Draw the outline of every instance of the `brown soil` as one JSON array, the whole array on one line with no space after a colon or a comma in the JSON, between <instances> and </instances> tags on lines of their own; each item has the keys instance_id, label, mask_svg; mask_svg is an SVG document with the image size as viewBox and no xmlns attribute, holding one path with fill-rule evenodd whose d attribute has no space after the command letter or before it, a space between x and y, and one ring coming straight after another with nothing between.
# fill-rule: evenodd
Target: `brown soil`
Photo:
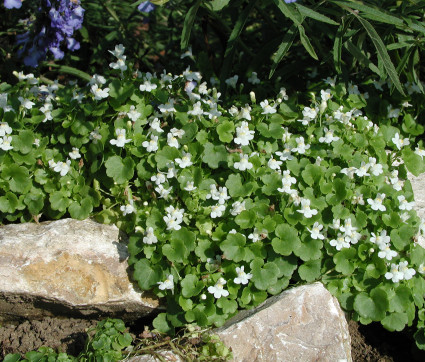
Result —
<instances>
[{"instance_id":1,"label":"brown soil","mask_svg":"<svg viewBox=\"0 0 425 362\"><path fill-rule=\"evenodd\" d=\"M61 352L65 352L76 357L82 351L86 337L86 329L95 326L97 321L71 318L54 318L48 317L40 321L27 321L14 325L7 325L0 327L0 361L7 353L19 353L23 354L31 350L35 350L44 345ZM425 352L417 349L411 335L406 332L387 332L378 322L367 326L360 325L353 321L349 321L349 328L351 339L353 362L406 362L425 361ZM143 329L143 320L130 326L130 331L136 334Z\"/></svg>"}]
</instances>

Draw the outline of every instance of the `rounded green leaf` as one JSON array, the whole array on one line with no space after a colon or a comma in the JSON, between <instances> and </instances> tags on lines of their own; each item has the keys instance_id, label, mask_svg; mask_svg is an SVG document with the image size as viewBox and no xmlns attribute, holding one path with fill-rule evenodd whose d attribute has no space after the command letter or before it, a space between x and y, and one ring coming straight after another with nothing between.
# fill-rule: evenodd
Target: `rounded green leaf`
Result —
<instances>
[{"instance_id":1,"label":"rounded green leaf","mask_svg":"<svg viewBox=\"0 0 425 362\"><path fill-rule=\"evenodd\" d=\"M279 273L279 269L276 264L272 262L266 263L260 258L256 258L250 264L252 276L252 281L257 289L261 290L265 290L277 282L277 277Z\"/></svg>"},{"instance_id":2,"label":"rounded green leaf","mask_svg":"<svg viewBox=\"0 0 425 362\"><path fill-rule=\"evenodd\" d=\"M389 306L389 303L387 293L383 289L375 288L368 294L364 292L359 293L355 298L354 303L354 309L358 314L364 318L370 319L374 321L378 321L382 320L385 316Z\"/></svg>"},{"instance_id":3,"label":"rounded green leaf","mask_svg":"<svg viewBox=\"0 0 425 362\"><path fill-rule=\"evenodd\" d=\"M27 193L31 189L32 183L31 179L29 175L28 169L22 166L15 164L10 164L5 167L0 175L4 179L9 180L9 186L11 191L23 194Z\"/></svg>"},{"instance_id":4,"label":"rounded green leaf","mask_svg":"<svg viewBox=\"0 0 425 362\"><path fill-rule=\"evenodd\" d=\"M217 132L219 136L220 141L226 143L230 143L233 139L233 133L235 129L234 123L230 121L226 120L217 126Z\"/></svg>"},{"instance_id":5,"label":"rounded green leaf","mask_svg":"<svg viewBox=\"0 0 425 362\"><path fill-rule=\"evenodd\" d=\"M246 229L251 228L254 226L256 219L256 213L250 210L245 210L235 217L235 221L242 229Z\"/></svg>"},{"instance_id":6,"label":"rounded green leaf","mask_svg":"<svg viewBox=\"0 0 425 362\"><path fill-rule=\"evenodd\" d=\"M182 295L186 298L189 298L197 295L200 293L204 286L203 282L199 280L198 276L191 274L189 274L185 276L185 277L181 282L182 291Z\"/></svg>"},{"instance_id":7,"label":"rounded green leaf","mask_svg":"<svg viewBox=\"0 0 425 362\"><path fill-rule=\"evenodd\" d=\"M226 259L232 260L236 262L243 260L245 255L245 251L244 247L246 242L246 237L239 233L235 234L228 234L226 239L221 243L220 248L223 252Z\"/></svg>"},{"instance_id":8,"label":"rounded green leaf","mask_svg":"<svg viewBox=\"0 0 425 362\"><path fill-rule=\"evenodd\" d=\"M161 282L162 274L163 276L162 268L158 265L151 264L148 259L141 259L134 264L134 271L133 276L142 290L148 290L150 289L159 282Z\"/></svg>"},{"instance_id":9,"label":"rounded green leaf","mask_svg":"<svg viewBox=\"0 0 425 362\"><path fill-rule=\"evenodd\" d=\"M128 181L132 178L134 174L135 164L131 157L127 157L123 159L118 156L109 157L105 163L106 170L106 174L114 180L118 184L122 184Z\"/></svg>"},{"instance_id":10,"label":"rounded green leaf","mask_svg":"<svg viewBox=\"0 0 425 362\"><path fill-rule=\"evenodd\" d=\"M71 201L69 198L68 194L62 191L56 191L51 194L50 193L49 199L51 207L53 210L57 210L61 212L67 211L66 210L69 205L70 205Z\"/></svg>"},{"instance_id":11,"label":"rounded green leaf","mask_svg":"<svg viewBox=\"0 0 425 362\"><path fill-rule=\"evenodd\" d=\"M384 327L390 331L402 331L408 322L408 318L406 313L400 312L395 312L386 316L381 322Z\"/></svg>"},{"instance_id":12,"label":"rounded green leaf","mask_svg":"<svg viewBox=\"0 0 425 362\"><path fill-rule=\"evenodd\" d=\"M204 146L204 151L202 155L202 158L203 162L207 163L209 167L215 169L219 167L219 164L223 163L222 164L227 162L227 151L225 146L223 145L214 145L210 143L206 143Z\"/></svg>"},{"instance_id":13,"label":"rounded green leaf","mask_svg":"<svg viewBox=\"0 0 425 362\"><path fill-rule=\"evenodd\" d=\"M281 224L277 226L275 231L276 235L280 238L273 238L272 243L273 250L277 253L285 256L289 255L300 247L301 243L298 235L298 231L293 227L289 225L285 224Z\"/></svg>"},{"instance_id":14,"label":"rounded green leaf","mask_svg":"<svg viewBox=\"0 0 425 362\"><path fill-rule=\"evenodd\" d=\"M309 283L319 278L321 274L321 261L319 260L311 260L306 262L299 267L298 272L301 278Z\"/></svg>"},{"instance_id":15,"label":"rounded green leaf","mask_svg":"<svg viewBox=\"0 0 425 362\"><path fill-rule=\"evenodd\" d=\"M92 200L89 198L84 198L81 202L81 203L75 201L69 206L68 210L72 218L80 220L83 220L89 217L91 212L92 212L93 208Z\"/></svg>"}]
</instances>

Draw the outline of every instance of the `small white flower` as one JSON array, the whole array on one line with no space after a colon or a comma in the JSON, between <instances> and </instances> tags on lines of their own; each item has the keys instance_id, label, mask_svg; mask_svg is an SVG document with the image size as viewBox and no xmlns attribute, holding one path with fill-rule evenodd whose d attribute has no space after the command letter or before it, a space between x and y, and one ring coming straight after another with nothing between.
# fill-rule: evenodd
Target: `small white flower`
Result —
<instances>
[{"instance_id":1,"label":"small white flower","mask_svg":"<svg viewBox=\"0 0 425 362\"><path fill-rule=\"evenodd\" d=\"M210 216L213 218L221 217L222 216L224 211L225 211L226 206L221 204L216 204L218 205L214 205L211 207L211 211Z\"/></svg>"},{"instance_id":2,"label":"small white flower","mask_svg":"<svg viewBox=\"0 0 425 362\"><path fill-rule=\"evenodd\" d=\"M150 245L153 244L157 243L158 241L157 237L154 235L154 231L152 227L148 227L146 230L145 236L143 238L143 243Z\"/></svg>"},{"instance_id":3,"label":"small white flower","mask_svg":"<svg viewBox=\"0 0 425 362\"><path fill-rule=\"evenodd\" d=\"M322 88L321 93L321 100L325 102L332 98L331 91L330 89L323 90Z\"/></svg>"},{"instance_id":4,"label":"small white flower","mask_svg":"<svg viewBox=\"0 0 425 362\"><path fill-rule=\"evenodd\" d=\"M150 92L155 89L157 88L157 84L149 82L151 81L149 80L144 80L144 81L139 87L140 91L145 92Z\"/></svg>"},{"instance_id":5,"label":"small white flower","mask_svg":"<svg viewBox=\"0 0 425 362\"><path fill-rule=\"evenodd\" d=\"M177 177L177 171L173 162L171 162L166 164L167 170L167 178L172 178Z\"/></svg>"},{"instance_id":6,"label":"small white flower","mask_svg":"<svg viewBox=\"0 0 425 362\"><path fill-rule=\"evenodd\" d=\"M103 89L99 88L98 84L93 84L91 87L91 91L94 95L94 99L97 100L102 100L103 98L107 98L109 95L109 88L105 88Z\"/></svg>"},{"instance_id":7,"label":"small white flower","mask_svg":"<svg viewBox=\"0 0 425 362\"><path fill-rule=\"evenodd\" d=\"M302 136L298 137L300 138L296 138L297 147L291 149L293 150L290 151L294 152L298 152L300 154L305 154L306 150L307 150L311 147L310 146L309 144L306 145Z\"/></svg>"},{"instance_id":8,"label":"small white flower","mask_svg":"<svg viewBox=\"0 0 425 362\"><path fill-rule=\"evenodd\" d=\"M240 202L238 201L237 201L232 204L232 210L230 211L231 215L235 216L239 215L242 211L246 210L245 205L245 201Z\"/></svg>"},{"instance_id":9,"label":"small white flower","mask_svg":"<svg viewBox=\"0 0 425 362\"><path fill-rule=\"evenodd\" d=\"M317 214L319 212L315 209L311 209L310 206L310 200L308 199L302 199L301 202L301 210L296 210L301 213L307 218L311 218L312 216Z\"/></svg>"},{"instance_id":10,"label":"small white flower","mask_svg":"<svg viewBox=\"0 0 425 362\"><path fill-rule=\"evenodd\" d=\"M163 133L164 131L161 127L161 123L159 119L158 118L154 118L150 123L150 128L149 132L154 131L155 131L159 133Z\"/></svg>"},{"instance_id":11,"label":"small white flower","mask_svg":"<svg viewBox=\"0 0 425 362\"><path fill-rule=\"evenodd\" d=\"M414 269L410 268L408 268L408 262L406 261L404 261L399 263L399 272L403 274L403 279L406 280L410 280L416 273L416 271Z\"/></svg>"},{"instance_id":12,"label":"small white flower","mask_svg":"<svg viewBox=\"0 0 425 362\"><path fill-rule=\"evenodd\" d=\"M174 287L174 277L170 273L164 282L158 282L159 288L160 290L173 289Z\"/></svg>"},{"instance_id":13,"label":"small white flower","mask_svg":"<svg viewBox=\"0 0 425 362\"><path fill-rule=\"evenodd\" d=\"M386 195L383 192L381 195L379 192L374 200L370 198L366 200L371 206L372 209L376 211L386 211L386 207L382 203Z\"/></svg>"},{"instance_id":14,"label":"small white flower","mask_svg":"<svg viewBox=\"0 0 425 362\"><path fill-rule=\"evenodd\" d=\"M262 114L273 114L277 112L276 110L277 104L276 104L272 106L268 103L268 100L263 100L265 101L260 102L260 106L261 106L263 110Z\"/></svg>"},{"instance_id":15,"label":"small white flower","mask_svg":"<svg viewBox=\"0 0 425 362\"><path fill-rule=\"evenodd\" d=\"M198 188L194 186L194 181L187 181L186 186L185 185L184 190L189 191L189 192L193 191L197 189Z\"/></svg>"},{"instance_id":16,"label":"small white flower","mask_svg":"<svg viewBox=\"0 0 425 362\"><path fill-rule=\"evenodd\" d=\"M111 62L109 65L109 67L113 69L117 69L121 71L122 72L126 70L127 70L127 66L125 63L126 57L127 56L123 55L119 57L116 62Z\"/></svg>"},{"instance_id":17,"label":"small white flower","mask_svg":"<svg viewBox=\"0 0 425 362\"><path fill-rule=\"evenodd\" d=\"M228 86L233 88L236 89L236 85L238 80L238 75L234 75L234 76L225 80L226 85L228 85Z\"/></svg>"},{"instance_id":18,"label":"small white flower","mask_svg":"<svg viewBox=\"0 0 425 362\"><path fill-rule=\"evenodd\" d=\"M253 164L249 162L249 156L245 154L239 154L240 156L240 160L239 162L235 162L233 166L234 166L235 169L242 171L248 170L252 168L253 166Z\"/></svg>"},{"instance_id":19,"label":"small white flower","mask_svg":"<svg viewBox=\"0 0 425 362\"><path fill-rule=\"evenodd\" d=\"M385 274L385 278L387 279L391 279L394 283L396 283L403 279L403 273L399 272L399 266L396 264L391 264L391 268L390 271Z\"/></svg>"},{"instance_id":20,"label":"small white flower","mask_svg":"<svg viewBox=\"0 0 425 362\"><path fill-rule=\"evenodd\" d=\"M244 146L248 145L250 140L254 138L255 131L250 130L249 127L248 122L244 121L242 121L241 126L236 128L236 137L234 140L234 142L243 146Z\"/></svg>"},{"instance_id":21,"label":"small white flower","mask_svg":"<svg viewBox=\"0 0 425 362\"><path fill-rule=\"evenodd\" d=\"M115 130L116 136L117 134L117 139L113 139L109 141L112 145L116 145L118 147L124 147L126 143L130 142L132 140L130 139L126 139L126 131L127 130L118 128Z\"/></svg>"},{"instance_id":22,"label":"small white flower","mask_svg":"<svg viewBox=\"0 0 425 362\"><path fill-rule=\"evenodd\" d=\"M421 147L416 147L414 152L421 157L422 160L425 155L425 150L421 149L419 148Z\"/></svg>"},{"instance_id":23,"label":"small white flower","mask_svg":"<svg viewBox=\"0 0 425 362\"><path fill-rule=\"evenodd\" d=\"M178 165L180 168L184 168L188 167L192 165L191 159L192 155L183 151L183 155L182 158L176 158L175 161Z\"/></svg>"},{"instance_id":24,"label":"small white flower","mask_svg":"<svg viewBox=\"0 0 425 362\"><path fill-rule=\"evenodd\" d=\"M387 116L389 118L398 118L400 114L400 109L398 108L393 108L390 104L387 108L388 113Z\"/></svg>"},{"instance_id":25,"label":"small white flower","mask_svg":"<svg viewBox=\"0 0 425 362\"><path fill-rule=\"evenodd\" d=\"M285 143L283 152L278 151L274 153L281 159L279 160L284 161L291 160L295 157L291 155L291 149L289 145Z\"/></svg>"},{"instance_id":26,"label":"small white flower","mask_svg":"<svg viewBox=\"0 0 425 362\"><path fill-rule=\"evenodd\" d=\"M245 107L242 107L241 110L238 115L238 118L241 119L251 120L251 118L250 111L252 110L250 106L246 104Z\"/></svg>"},{"instance_id":27,"label":"small white flower","mask_svg":"<svg viewBox=\"0 0 425 362\"><path fill-rule=\"evenodd\" d=\"M22 106L23 107L28 110L32 109L32 108L35 104L35 103L27 99L25 99L22 97L18 97L19 100Z\"/></svg>"},{"instance_id":28,"label":"small white flower","mask_svg":"<svg viewBox=\"0 0 425 362\"><path fill-rule=\"evenodd\" d=\"M208 287L208 292L214 295L214 297L218 299L219 298L223 296L226 297L230 294L229 293L228 291L224 289L224 284L225 286L226 282L223 278L219 278L215 285L213 286Z\"/></svg>"},{"instance_id":29,"label":"small white flower","mask_svg":"<svg viewBox=\"0 0 425 362\"><path fill-rule=\"evenodd\" d=\"M193 105L193 109L187 112L187 114L194 116L199 116L203 115L203 111L204 112L202 108L200 100Z\"/></svg>"},{"instance_id":30,"label":"small white flower","mask_svg":"<svg viewBox=\"0 0 425 362\"><path fill-rule=\"evenodd\" d=\"M97 141L102 139L102 137L100 133L99 134L99 129L97 128L91 132L89 136L90 140L93 140L93 143L97 143Z\"/></svg>"},{"instance_id":31,"label":"small white flower","mask_svg":"<svg viewBox=\"0 0 425 362\"><path fill-rule=\"evenodd\" d=\"M165 189L163 185L161 184L159 184L156 188L155 186L155 191L158 192L160 198L162 198L167 199L171 192L173 187L172 186L168 189Z\"/></svg>"},{"instance_id":32,"label":"small white flower","mask_svg":"<svg viewBox=\"0 0 425 362\"><path fill-rule=\"evenodd\" d=\"M71 152L69 152L69 156L70 158L76 160L74 159L78 159L81 158L81 154L79 153L79 149L74 147L73 147Z\"/></svg>"},{"instance_id":33,"label":"small white flower","mask_svg":"<svg viewBox=\"0 0 425 362\"><path fill-rule=\"evenodd\" d=\"M166 182L166 177L164 173L160 172L159 172L156 174L152 175L150 180L154 182L155 182L156 185L158 185L162 184Z\"/></svg>"},{"instance_id":34,"label":"small white flower","mask_svg":"<svg viewBox=\"0 0 425 362\"><path fill-rule=\"evenodd\" d=\"M321 143L325 143L329 144L340 139L338 138L340 137L334 136L334 131L325 127L324 130L324 136L319 138L319 142Z\"/></svg>"},{"instance_id":35,"label":"small white flower","mask_svg":"<svg viewBox=\"0 0 425 362\"><path fill-rule=\"evenodd\" d=\"M127 116L134 122L138 120L140 118L141 114L142 113L137 112L134 105L131 105L129 112L127 112Z\"/></svg>"},{"instance_id":36,"label":"small white flower","mask_svg":"<svg viewBox=\"0 0 425 362\"><path fill-rule=\"evenodd\" d=\"M400 137L399 133L396 133L394 137L392 138L392 142L394 143L398 150L401 150L402 147L410 144L410 143L409 139L403 138L405 139L401 138Z\"/></svg>"},{"instance_id":37,"label":"small white flower","mask_svg":"<svg viewBox=\"0 0 425 362\"><path fill-rule=\"evenodd\" d=\"M325 238L324 235L321 234L321 230L323 229L323 225L322 225L317 222L315 222L311 230L308 227L307 230L312 234L310 235L312 239L318 239L322 240Z\"/></svg>"},{"instance_id":38,"label":"small white flower","mask_svg":"<svg viewBox=\"0 0 425 362\"><path fill-rule=\"evenodd\" d=\"M12 133L12 128L9 126L7 122L0 122L0 137L3 137L7 135Z\"/></svg>"},{"instance_id":39,"label":"small white flower","mask_svg":"<svg viewBox=\"0 0 425 362\"><path fill-rule=\"evenodd\" d=\"M254 85L259 84L261 81L258 79L257 74L256 72L252 72L250 77L246 80L250 83Z\"/></svg>"},{"instance_id":40,"label":"small white flower","mask_svg":"<svg viewBox=\"0 0 425 362\"><path fill-rule=\"evenodd\" d=\"M315 119L318 113L318 109L316 108L304 107L303 111L302 111L304 118L311 120Z\"/></svg>"},{"instance_id":41,"label":"small white flower","mask_svg":"<svg viewBox=\"0 0 425 362\"><path fill-rule=\"evenodd\" d=\"M355 167L348 167L350 168L345 168L340 171L341 173L345 174L351 179L353 179L355 174L357 170Z\"/></svg>"},{"instance_id":42,"label":"small white flower","mask_svg":"<svg viewBox=\"0 0 425 362\"><path fill-rule=\"evenodd\" d=\"M60 161L55 164L53 168L53 169L55 172L59 172L61 176L64 176L69 172L70 168L71 161L70 160L66 160L66 162L62 162Z\"/></svg>"},{"instance_id":43,"label":"small white flower","mask_svg":"<svg viewBox=\"0 0 425 362\"><path fill-rule=\"evenodd\" d=\"M362 177L366 176L370 176L370 174L368 172L370 166L367 162L367 164L363 161L362 160L360 168L356 169L355 173L356 173L357 176Z\"/></svg>"},{"instance_id":44,"label":"small white flower","mask_svg":"<svg viewBox=\"0 0 425 362\"><path fill-rule=\"evenodd\" d=\"M174 107L174 99L170 98L167 103L159 105L158 107L161 113L165 116L166 116L172 113L176 112L176 110Z\"/></svg>"},{"instance_id":45,"label":"small white flower","mask_svg":"<svg viewBox=\"0 0 425 362\"><path fill-rule=\"evenodd\" d=\"M5 136L2 138L0 138L0 149L4 150L5 151L13 149L13 146L11 146L12 138L11 136Z\"/></svg>"},{"instance_id":46,"label":"small white flower","mask_svg":"<svg viewBox=\"0 0 425 362\"><path fill-rule=\"evenodd\" d=\"M397 197L399 201L399 208L400 210L404 210L408 211L412 210L415 205L415 201L409 202L406 200L404 195L399 195Z\"/></svg>"},{"instance_id":47,"label":"small white flower","mask_svg":"<svg viewBox=\"0 0 425 362\"><path fill-rule=\"evenodd\" d=\"M124 55L125 47L124 48L123 44L120 44L116 45L114 50L113 51L109 50L107 51L109 52L114 55L114 56L118 58Z\"/></svg>"},{"instance_id":48,"label":"small white flower","mask_svg":"<svg viewBox=\"0 0 425 362\"><path fill-rule=\"evenodd\" d=\"M383 167L381 164L377 163L376 158L372 157L369 157L369 161L370 169L371 173L375 176L378 176L383 173Z\"/></svg>"},{"instance_id":49,"label":"small white flower","mask_svg":"<svg viewBox=\"0 0 425 362\"><path fill-rule=\"evenodd\" d=\"M134 212L135 210L133 203L133 200L129 200L129 204L123 205L120 208L123 214L123 216L125 216Z\"/></svg>"},{"instance_id":50,"label":"small white flower","mask_svg":"<svg viewBox=\"0 0 425 362\"><path fill-rule=\"evenodd\" d=\"M272 157L269 160L267 166L273 170L279 170L281 165L282 165L282 161L275 160L272 155Z\"/></svg>"},{"instance_id":51,"label":"small white flower","mask_svg":"<svg viewBox=\"0 0 425 362\"><path fill-rule=\"evenodd\" d=\"M169 215L167 215L163 217L164 222L165 221L167 228L165 229L170 230L179 230L181 229L180 222L181 224L181 220L177 220L171 216Z\"/></svg>"},{"instance_id":52,"label":"small white flower","mask_svg":"<svg viewBox=\"0 0 425 362\"><path fill-rule=\"evenodd\" d=\"M180 145L178 141L177 137L175 137L171 132L167 134L167 142L168 146L176 148L180 148Z\"/></svg>"},{"instance_id":53,"label":"small white flower","mask_svg":"<svg viewBox=\"0 0 425 362\"><path fill-rule=\"evenodd\" d=\"M340 233L339 233L336 239L333 239L330 241L330 245L333 246L339 251L344 248L349 248L350 246L349 242L346 241L344 235Z\"/></svg>"},{"instance_id":54,"label":"small white flower","mask_svg":"<svg viewBox=\"0 0 425 362\"><path fill-rule=\"evenodd\" d=\"M378 257L382 259L385 259L389 261L393 258L397 256L397 252L391 249L389 244L380 243L379 246L380 251L378 253Z\"/></svg>"},{"instance_id":55,"label":"small white flower","mask_svg":"<svg viewBox=\"0 0 425 362\"><path fill-rule=\"evenodd\" d=\"M237 284L244 284L242 285L248 284L249 280L250 279L251 279L253 275L250 273L245 273L244 268L244 266L240 266L242 267L236 267L237 278L234 278L234 283Z\"/></svg>"},{"instance_id":56,"label":"small white flower","mask_svg":"<svg viewBox=\"0 0 425 362\"><path fill-rule=\"evenodd\" d=\"M158 149L158 136L151 135L151 136L149 141L144 141L142 144L143 147L145 147L147 152L156 152Z\"/></svg>"},{"instance_id":57,"label":"small white flower","mask_svg":"<svg viewBox=\"0 0 425 362\"><path fill-rule=\"evenodd\" d=\"M193 60L192 47L188 47L188 48L185 52L180 55L180 59L183 59L187 57L191 58Z\"/></svg>"},{"instance_id":58,"label":"small white flower","mask_svg":"<svg viewBox=\"0 0 425 362\"><path fill-rule=\"evenodd\" d=\"M379 246L382 245L386 245L390 244L390 236L387 235L387 231L386 230L382 230L380 235L375 235L375 233L371 232L372 237L370 238L370 242L371 242Z\"/></svg>"}]
</instances>

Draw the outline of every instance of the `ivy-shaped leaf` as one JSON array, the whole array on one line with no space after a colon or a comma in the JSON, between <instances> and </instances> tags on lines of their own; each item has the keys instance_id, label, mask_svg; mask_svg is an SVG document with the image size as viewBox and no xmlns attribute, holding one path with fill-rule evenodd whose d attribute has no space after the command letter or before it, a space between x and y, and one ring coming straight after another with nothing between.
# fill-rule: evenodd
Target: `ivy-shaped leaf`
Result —
<instances>
[{"instance_id":1,"label":"ivy-shaped leaf","mask_svg":"<svg viewBox=\"0 0 425 362\"><path fill-rule=\"evenodd\" d=\"M106 170L106 174L114 180L118 184L122 184L128 181L133 178L134 174L135 163L131 157L127 157L123 159L118 156L110 156L105 163Z\"/></svg>"}]
</instances>

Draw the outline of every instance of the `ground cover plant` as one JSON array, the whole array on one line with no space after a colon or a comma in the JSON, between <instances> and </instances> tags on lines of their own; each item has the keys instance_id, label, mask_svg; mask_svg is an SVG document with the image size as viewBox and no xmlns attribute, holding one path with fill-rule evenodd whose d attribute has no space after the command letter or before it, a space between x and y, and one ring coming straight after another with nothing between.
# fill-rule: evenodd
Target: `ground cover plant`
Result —
<instances>
[{"instance_id":1,"label":"ground cover plant","mask_svg":"<svg viewBox=\"0 0 425 362\"><path fill-rule=\"evenodd\" d=\"M117 69L116 64L124 59L125 47L118 45L109 52L112 77L95 74L88 84L62 87L57 83L45 85L30 74L15 73L20 81L15 85L1 84L1 187L0 206L2 222L56 219L67 216L83 219L91 216L104 223L114 223L130 235L129 248L133 277L144 291L152 289L159 297L166 298L167 312L159 314L153 323L156 329L169 333L190 322L202 326L221 325L241 308L251 308L291 285L321 280L355 319L365 324L378 320L389 330L401 330L407 325L416 325L419 346L423 339L424 250L413 241L416 233L425 227L413 209L413 194L406 170L418 174L424 170L423 149L406 131L419 134L424 130L415 121L415 114L423 105L400 98L390 105L386 84L377 81L361 86L339 83L335 77L313 85L307 94L291 94L282 88L274 99L257 100L254 91L247 95L240 93L234 77L226 82L235 89L235 97L225 102L217 90L204 81L200 73L187 70L180 75L133 72L131 63ZM403 130L390 125L392 118L403 119ZM368 115L368 104L372 105L378 125ZM259 83L252 74L251 83Z\"/></svg>"}]
</instances>

